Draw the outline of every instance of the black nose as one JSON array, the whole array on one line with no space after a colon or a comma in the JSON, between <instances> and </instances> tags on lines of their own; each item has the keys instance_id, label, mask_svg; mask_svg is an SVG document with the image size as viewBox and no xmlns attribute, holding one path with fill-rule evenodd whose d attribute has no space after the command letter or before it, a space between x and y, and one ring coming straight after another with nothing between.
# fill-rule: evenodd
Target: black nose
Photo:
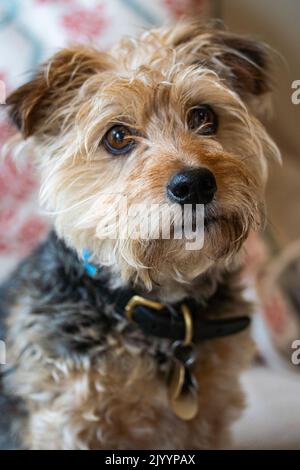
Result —
<instances>
[{"instance_id":1,"label":"black nose","mask_svg":"<svg viewBox=\"0 0 300 470\"><path fill-rule=\"evenodd\" d=\"M206 204L211 202L217 189L216 181L212 172L206 168L194 169L182 170L171 177L167 187L167 193L170 200L182 204Z\"/></svg>"}]
</instances>

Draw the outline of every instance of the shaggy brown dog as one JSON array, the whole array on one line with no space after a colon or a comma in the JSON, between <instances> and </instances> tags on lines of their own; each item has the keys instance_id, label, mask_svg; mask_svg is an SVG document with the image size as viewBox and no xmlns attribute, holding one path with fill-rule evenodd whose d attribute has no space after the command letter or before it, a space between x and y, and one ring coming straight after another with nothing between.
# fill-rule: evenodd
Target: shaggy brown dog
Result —
<instances>
[{"instance_id":1,"label":"shaggy brown dog","mask_svg":"<svg viewBox=\"0 0 300 470\"><path fill-rule=\"evenodd\" d=\"M279 158L278 150L255 115L264 105L269 88L267 48L262 44L221 30L203 29L197 22L183 22L174 27L152 30L135 39L125 38L107 54L91 48L75 47L61 51L39 70L34 79L14 92L8 99L10 114L26 141L34 149L41 176L41 203L53 215L55 231L39 249L20 266L6 286L5 300L9 372L4 379L5 393L15 396L22 404L23 415L19 427L23 447L37 449L218 448L228 444L229 424L238 416L244 402L237 378L252 356L252 345L247 331L239 332L247 325L248 303L244 301L237 280L237 254L251 229L257 229L262 223L268 157ZM118 224L118 236L111 236L121 215L120 195L125 196L129 208L138 202L144 204L143 219L166 203L173 211L170 237L142 236L130 237L124 233L126 224ZM193 225L197 204L203 208L204 240L200 250L186 249L185 240L174 237L175 222L186 204L192 206Z\"/></svg>"}]
</instances>

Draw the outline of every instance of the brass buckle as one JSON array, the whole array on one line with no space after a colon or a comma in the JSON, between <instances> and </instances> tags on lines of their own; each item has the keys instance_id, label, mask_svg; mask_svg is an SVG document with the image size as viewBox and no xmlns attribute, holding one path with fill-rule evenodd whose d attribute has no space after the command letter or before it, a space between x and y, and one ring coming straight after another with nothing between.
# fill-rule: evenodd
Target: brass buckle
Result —
<instances>
[{"instance_id":1,"label":"brass buckle","mask_svg":"<svg viewBox=\"0 0 300 470\"><path fill-rule=\"evenodd\" d=\"M129 301L126 306L125 309L125 313L128 320L132 320L132 318L134 311L135 307L140 305L148 307L158 311L163 309L164 305L158 302L157 302L150 300L138 295L134 295Z\"/></svg>"}]
</instances>

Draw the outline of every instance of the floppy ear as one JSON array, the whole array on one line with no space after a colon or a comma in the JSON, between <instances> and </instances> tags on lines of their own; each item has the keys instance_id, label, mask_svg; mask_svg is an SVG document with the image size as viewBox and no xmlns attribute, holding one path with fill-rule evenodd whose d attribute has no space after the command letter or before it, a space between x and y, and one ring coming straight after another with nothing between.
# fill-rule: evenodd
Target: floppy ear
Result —
<instances>
[{"instance_id":1,"label":"floppy ear","mask_svg":"<svg viewBox=\"0 0 300 470\"><path fill-rule=\"evenodd\" d=\"M216 48L216 56L223 66L226 77L230 82L232 86L238 93L243 94L261 95L271 90L272 85L269 73L270 71L270 55L267 46L260 42L241 36L220 31L213 34L211 38L213 44Z\"/></svg>"},{"instance_id":2,"label":"floppy ear","mask_svg":"<svg viewBox=\"0 0 300 470\"><path fill-rule=\"evenodd\" d=\"M60 109L67 105L86 80L94 74L104 70L108 65L108 56L92 48L78 47L66 49L59 52L48 62L41 66L34 78L29 82L22 86L10 95L7 100L8 112L13 122L22 133L25 139L37 131L49 117L54 110Z\"/></svg>"},{"instance_id":3,"label":"floppy ear","mask_svg":"<svg viewBox=\"0 0 300 470\"><path fill-rule=\"evenodd\" d=\"M178 24L170 31L166 39L167 43L176 48L181 59L189 64L202 66L211 68L217 72L219 76L226 80L232 88L240 94L261 95L271 90L271 82L269 74L270 64L271 63L269 51L266 45L258 41L211 26L205 27L197 21L187 21Z\"/></svg>"}]
</instances>

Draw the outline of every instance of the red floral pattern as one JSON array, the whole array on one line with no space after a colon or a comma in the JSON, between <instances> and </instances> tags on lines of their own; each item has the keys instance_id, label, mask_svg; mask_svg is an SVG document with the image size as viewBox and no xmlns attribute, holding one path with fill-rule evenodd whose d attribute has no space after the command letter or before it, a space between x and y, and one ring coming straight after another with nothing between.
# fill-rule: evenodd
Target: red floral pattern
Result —
<instances>
[{"instance_id":1,"label":"red floral pattern","mask_svg":"<svg viewBox=\"0 0 300 470\"><path fill-rule=\"evenodd\" d=\"M24 201L29 196L36 185L35 178L34 179L32 168L30 164L22 165L22 169L17 169L12 157L8 156L5 161L1 167L0 178L0 195L1 201L3 204L5 196L11 200L13 199L16 202L20 201Z\"/></svg>"},{"instance_id":2,"label":"red floral pattern","mask_svg":"<svg viewBox=\"0 0 300 470\"><path fill-rule=\"evenodd\" d=\"M198 14L203 4L203 0L163 0L163 2L165 6L175 18L179 18L187 14L187 12L194 10L195 10Z\"/></svg>"},{"instance_id":3,"label":"red floral pattern","mask_svg":"<svg viewBox=\"0 0 300 470\"><path fill-rule=\"evenodd\" d=\"M99 5L95 8L91 9L78 9L73 11L69 14L64 15L62 18L62 24L64 28L69 34L73 39L80 40L86 40L95 38L102 34L107 27L109 23L105 10L104 5Z\"/></svg>"},{"instance_id":4,"label":"red floral pattern","mask_svg":"<svg viewBox=\"0 0 300 470\"><path fill-rule=\"evenodd\" d=\"M34 0L39 4L68 4L74 1L75 0Z\"/></svg>"},{"instance_id":5,"label":"red floral pattern","mask_svg":"<svg viewBox=\"0 0 300 470\"><path fill-rule=\"evenodd\" d=\"M14 130L10 124L8 122L4 121L0 122L0 143L3 143L8 140L7 139L13 135L14 131Z\"/></svg>"}]
</instances>

